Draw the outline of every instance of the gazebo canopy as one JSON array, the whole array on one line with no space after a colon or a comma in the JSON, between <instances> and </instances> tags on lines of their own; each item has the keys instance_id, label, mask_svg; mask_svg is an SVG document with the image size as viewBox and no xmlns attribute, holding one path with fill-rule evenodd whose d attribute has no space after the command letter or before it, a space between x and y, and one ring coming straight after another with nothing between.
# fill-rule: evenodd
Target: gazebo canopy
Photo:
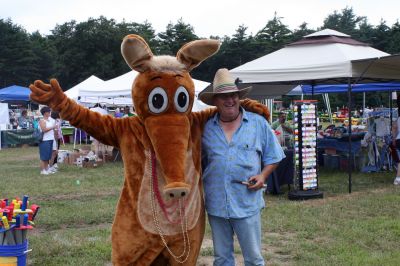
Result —
<instances>
[{"instance_id":1,"label":"gazebo canopy","mask_svg":"<svg viewBox=\"0 0 400 266\"><path fill-rule=\"evenodd\" d=\"M239 78L245 83L252 83L257 84L264 83L293 84L297 85L315 82L316 84L339 83L347 83L348 79L358 82L384 81L400 79L400 55L395 55L391 56L384 52L373 48L365 44L352 39L348 35L332 30L327 29L305 36L302 40L292 43L281 49L269 54L244 64L229 71L235 76Z\"/></svg>"},{"instance_id":2,"label":"gazebo canopy","mask_svg":"<svg viewBox=\"0 0 400 266\"><path fill-rule=\"evenodd\" d=\"M0 89L0 101L30 101L29 95L30 95L30 88L14 85L7 87Z\"/></svg>"}]
</instances>

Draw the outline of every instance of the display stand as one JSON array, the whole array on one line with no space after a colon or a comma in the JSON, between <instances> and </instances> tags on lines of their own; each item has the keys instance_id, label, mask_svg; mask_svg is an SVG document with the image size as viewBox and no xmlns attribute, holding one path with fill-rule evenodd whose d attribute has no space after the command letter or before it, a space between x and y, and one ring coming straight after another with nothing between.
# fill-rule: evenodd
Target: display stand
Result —
<instances>
[{"instance_id":1,"label":"display stand","mask_svg":"<svg viewBox=\"0 0 400 266\"><path fill-rule=\"evenodd\" d=\"M295 171L294 190L290 191L288 195L290 200L302 200L316 198L323 198L323 193L318 190L317 151L317 107L316 109L317 101L315 100L304 100L302 101L295 101L293 107L295 131L294 137L295 139L294 143L295 159Z\"/></svg>"}]
</instances>

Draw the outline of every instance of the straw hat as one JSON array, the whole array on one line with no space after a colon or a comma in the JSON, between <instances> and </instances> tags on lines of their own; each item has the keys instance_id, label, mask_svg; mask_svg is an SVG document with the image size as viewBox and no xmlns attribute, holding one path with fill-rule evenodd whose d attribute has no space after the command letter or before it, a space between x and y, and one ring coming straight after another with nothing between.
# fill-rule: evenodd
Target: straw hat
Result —
<instances>
[{"instance_id":1,"label":"straw hat","mask_svg":"<svg viewBox=\"0 0 400 266\"><path fill-rule=\"evenodd\" d=\"M252 87L247 87L240 90L235 83L234 79L226 68L218 70L215 75L213 83L213 91L211 92L202 91L199 95L199 99L205 103L209 105L214 105L213 101L213 97L218 94L226 93L239 92L239 99L241 99L249 93Z\"/></svg>"}]
</instances>

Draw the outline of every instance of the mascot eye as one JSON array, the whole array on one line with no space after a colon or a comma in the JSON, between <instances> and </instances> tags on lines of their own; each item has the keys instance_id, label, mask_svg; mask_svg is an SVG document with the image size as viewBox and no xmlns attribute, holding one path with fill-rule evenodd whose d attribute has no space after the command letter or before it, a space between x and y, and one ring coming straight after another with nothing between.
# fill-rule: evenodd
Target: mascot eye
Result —
<instances>
[{"instance_id":1,"label":"mascot eye","mask_svg":"<svg viewBox=\"0 0 400 266\"><path fill-rule=\"evenodd\" d=\"M148 97L148 104L150 111L157 114L163 112L167 108L168 102L168 97L166 92L163 88L157 87L150 92L150 93Z\"/></svg>"},{"instance_id":2,"label":"mascot eye","mask_svg":"<svg viewBox=\"0 0 400 266\"><path fill-rule=\"evenodd\" d=\"M187 90L182 86L180 86L175 93L174 100L176 110L180 112L186 112L188 108L189 104L189 94Z\"/></svg>"}]
</instances>

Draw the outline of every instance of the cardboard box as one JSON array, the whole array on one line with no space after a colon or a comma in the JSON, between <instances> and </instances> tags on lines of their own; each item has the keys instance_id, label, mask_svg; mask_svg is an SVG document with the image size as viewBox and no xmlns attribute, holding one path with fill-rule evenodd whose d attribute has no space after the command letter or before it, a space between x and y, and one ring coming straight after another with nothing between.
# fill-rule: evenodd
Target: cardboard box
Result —
<instances>
[{"instance_id":1,"label":"cardboard box","mask_svg":"<svg viewBox=\"0 0 400 266\"><path fill-rule=\"evenodd\" d=\"M91 145L81 145L81 146L80 150L89 152L91 149Z\"/></svg>"},{"instance_id":2,"label":"cardboard box","mask_svg":"<svg viewBox=\"0 0 400 266\"><path fill-rule=\"evenodd\" d=\"M76 159L80 157L81 156L80 153L76 152L71 152L73 153L69 153L67 156L67 160L65 160L67 164L68 164L72 165L76 163Z\"/></svg>"},{"instance_id":3,"label":"cardboard box","mask_svg":"<svg viewBox=\"0 0 400 266\"><path fill-rule=\"evenodd\" d=\"M95 161L84 161L82 162L82 166L85 168L96 168L102 165L103 163L103 161L102 160L99 160Z\"/></svg>"}]
</instances>

